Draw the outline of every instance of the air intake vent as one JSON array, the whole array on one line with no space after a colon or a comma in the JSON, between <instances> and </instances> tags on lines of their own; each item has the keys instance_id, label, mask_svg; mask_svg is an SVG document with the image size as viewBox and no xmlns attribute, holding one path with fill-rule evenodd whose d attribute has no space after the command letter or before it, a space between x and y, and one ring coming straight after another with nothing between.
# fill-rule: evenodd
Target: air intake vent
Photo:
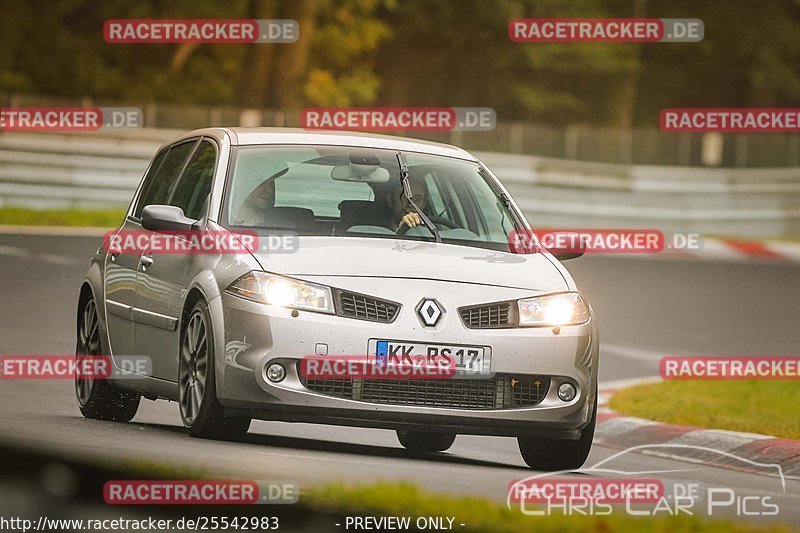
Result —
<instances>
[{"instance_id":1,"label":"air intake vent","mask_svg":"<svg viewBox=\"0 0 800 533\"><path fill-rule=\"evenodd\" d=\"M512 302L502 302L498 303L486 304L476 306L460 308L459 313L466 327L473 329L514 327L516 323L515 313L512 312Z\"/></svg>"},{"instance_id":2,"label":"air intake vent","mask_svg":"<svg viewBox=\"0 0 800 533\"><path fill-rule=\"evenodd\" d=\"M360 294L344 291L337 291L337 314L345 317L384 323L389 323L393 322L401 306L397 303Z\"/></svg>"},{"instance_id":3,"label":"air intake vent","mask_svg":"<svg viewBox=\"0 0 800 533\"><path fill-rule=\"evenodd\" d=\"M550 383L550 378L546 376L527 375L497 374L490 378L458 378L411 380L341 378L335 379L310 379L301 377L301 382L307 389L320 394L370 403L473 410L508 409L538 405L546 396Z\"/></svg>"}]
</instances>

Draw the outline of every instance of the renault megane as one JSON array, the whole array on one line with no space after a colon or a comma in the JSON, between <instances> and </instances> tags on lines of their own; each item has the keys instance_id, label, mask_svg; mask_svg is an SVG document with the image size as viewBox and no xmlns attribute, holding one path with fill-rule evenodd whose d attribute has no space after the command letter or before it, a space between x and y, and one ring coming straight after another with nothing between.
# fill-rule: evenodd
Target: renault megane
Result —
<instances>
[{"instance_id":1,"label":"renault megane","mask_svg":"<svg viewBox=\"0 0 800 533\"><path fill-rule=\"evenodd\" d=\"M97 250L79 295L77 357L108 356L117 363L127 356L147 356L151 362L145 375L117 373L107 378L76 377L77 401L85 417L128 421L134 417L141 398L176 400L186 431L197 437L236 439L246 434L252 419L394 429L402 446L417 453L448 450L459 433L516 437L525 462L533 468L556 470L580 467L590 451L597 409L598 333L594 314L560 261L581 253L554 255L541 248L516 248L512 236L530 231L529 224L500 181L472 154L453 146L389 136L282 129L209 128L186 133L157 151L116 234L144 234L145 245L137 254L108 245ZM446 357L455 372L444 379L376 379L348 376L310 376L300 370L303 359L360 355L385 365L407 354ZM153 243L160 232L225 231L233 235L291 236L291 250L251 248L244 253L159 253Z\"/></svg>"}]
</instances>

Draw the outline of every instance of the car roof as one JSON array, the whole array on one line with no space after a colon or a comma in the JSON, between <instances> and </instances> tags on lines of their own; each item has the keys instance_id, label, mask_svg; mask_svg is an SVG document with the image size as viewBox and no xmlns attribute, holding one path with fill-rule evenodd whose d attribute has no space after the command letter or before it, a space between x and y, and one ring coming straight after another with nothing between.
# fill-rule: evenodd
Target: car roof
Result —
<instances>
[{"instance_id":1,"label":"car roof","mask_svg":"<svg viewBox=\"0 0 800 533\"><path fill-rule=\"evenodd\" d=\"M296 128L284 128L276 127L250 128L235 127L231 128L208 128L190 131L173 140L170 144L182 139L206 135L216 137L225 132L231 140L231 145L293 144L351 146L416 152L477 161L475 157L467 151L452 145L417 139L388 135L336 130L307 130Z\"/></svg>"}]
</instances>

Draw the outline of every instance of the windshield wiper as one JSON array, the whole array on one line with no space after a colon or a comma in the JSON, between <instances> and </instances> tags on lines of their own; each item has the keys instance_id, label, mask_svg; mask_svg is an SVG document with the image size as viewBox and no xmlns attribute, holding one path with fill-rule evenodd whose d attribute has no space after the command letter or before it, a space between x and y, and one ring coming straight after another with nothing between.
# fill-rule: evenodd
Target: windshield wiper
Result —
<instances>
[{"instance_id":1,"label":"windshield wiper","mask_svg":"<svg viewBox=\"0 0 800 533\"><path fill-rule=\"evenodd\" d=\"M437 243L441 243L442 241L438 228L436 226L416 203L414 202L410 184L408 167L403 156L402 152L398 151L396 155L400 169L400 177L404 195L410 204L423 221L428 229L434 236Z\"/></svg>"}]
</instances>

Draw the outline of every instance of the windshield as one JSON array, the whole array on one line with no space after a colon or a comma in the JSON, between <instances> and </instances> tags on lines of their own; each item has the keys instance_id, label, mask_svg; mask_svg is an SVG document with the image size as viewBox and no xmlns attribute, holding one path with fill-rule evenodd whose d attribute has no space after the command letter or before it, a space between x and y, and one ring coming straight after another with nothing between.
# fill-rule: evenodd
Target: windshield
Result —
<instances>
[{"instance_id":1,"label":"windshield","mask_svg":"<svg viewBox=\"0 0 800 533\"><path fill-rule=\"evenodd\" d=\"M235 148L223 219L227 227L254 230L288 231L301 235L350 236L420 240L436 240L422 219L427 217L437 228L443 242L509 251L508 236L515 227L512 215L486 177L480 165L472 162L440 156L404 152L402 156L408 167L411 202L403 190L396 151L366 148L319 146L249 146Z\"/></svg>"}]
</instances>

